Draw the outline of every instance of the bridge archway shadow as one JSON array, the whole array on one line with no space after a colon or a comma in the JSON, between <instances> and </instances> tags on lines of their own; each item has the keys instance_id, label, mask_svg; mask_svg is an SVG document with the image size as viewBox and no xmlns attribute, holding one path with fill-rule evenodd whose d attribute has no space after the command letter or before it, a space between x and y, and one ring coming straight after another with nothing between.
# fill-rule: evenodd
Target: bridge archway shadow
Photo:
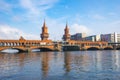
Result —
<instances>
[{"instance_id":1,"label":"bridge archway shadow","mask_svg":"<svg viewBox=\"0 0 120 80\"><path fill-rule=\"evenodd\" d=\"M35 52L39 52L50 51L54 51L52 49L46 48L35 48L30 51Z\"/></svg>"},{"instance_id":2,"label":"bridge archway shadow","mask_svg":"<svg viewBox=\"0 0 120 80\"><path fill-rule=\"evenodd\" d=\"M103 49L105 50L113 50L113 48L107 47L105 48Z\"/></svg>"},{"instance_id":3,"label":"bridge archway shadow","mask_svg":"<svg viewBox=\"0 0 120 80\"><path fill-rule=\"evenodd\" d=\"M117 48L117 50L120 50L120 48Z\"/></svg>"},{"instance_id":4,"label":"bridge archway shadow","mask_svg":"<svg viewBox=\"0 0 120 80\"><path fill-rule=\"evenodd\" d=\"M91 47L86 50L99 50L99 48L95 47Z\"/></svg>"}]
</instances>

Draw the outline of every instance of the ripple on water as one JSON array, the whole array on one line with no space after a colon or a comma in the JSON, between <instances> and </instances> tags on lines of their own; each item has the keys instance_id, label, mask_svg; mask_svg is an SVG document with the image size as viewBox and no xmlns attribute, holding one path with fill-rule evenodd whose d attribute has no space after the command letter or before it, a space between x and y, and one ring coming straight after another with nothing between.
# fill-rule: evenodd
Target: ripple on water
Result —
<instances>
[{"instance_id":1,"label":"ripple on water","mask_svg":"<svg viewBox=\"0 0 120 80\"><path fill-rule=\"evenodd\" d=\"M73 51L69 52L36 52L28 53L10 54L6 54L0 53L0 80L119 80L120 78L120 51Z\"/></svg>"}]
</instances>

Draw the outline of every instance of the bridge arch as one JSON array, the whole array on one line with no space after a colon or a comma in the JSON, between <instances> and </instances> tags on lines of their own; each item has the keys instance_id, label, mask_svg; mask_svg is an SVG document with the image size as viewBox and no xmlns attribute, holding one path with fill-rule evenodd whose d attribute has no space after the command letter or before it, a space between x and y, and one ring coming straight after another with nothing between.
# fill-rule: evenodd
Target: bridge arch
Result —
<instances>
[{"instance_id":1,"label":"bridge arch","mask_svg":"<svg viewBox=\"0 0 120 80\"><path fill-rule=\"evenodd\" d=\"M32 50L32 51L36 49L38 50L39 49L41 51L53 51L53 48L45 47L37 47L35 48L30 49Z\"/></svg>"},{"instance_id":2,"label":"bridge arch","mask_svg":"<svg viewBox=\"0 0 120 80\"><path fill-rule=\"evenodd\" d=\"M105 47L104 50L113 50L113 48L111 47Z\"/></svg>"},{"instance_id":3,"label":"bridge arch","mask_svg":"<svg viewBox=\"0 0 120 80\"><path fill-rule=\"evenodd\" d=\"M120 46L119 48L116 49L119 50L120 50Z\"/></svg>"},{"instance_id":4,"label":"bridge arch","mask_svg":"<svg viewBox=\"0 0 120 80\"><path fill-rule=\"evenodd\" d=\"M0 50L0 51L9 50L9 49L14 50L18 50L18 52L25 52L25 50L20 48L3 48L1 49Z\"/></svg>"},{"instance_id":5,"label":"bridge arch","mask_svg":"<svg viewBox=\"0 0 120 80\"><path fill-rule=\"evenodd\" d=\"M90 47L88 48L86 49L88 50L101 50L97 47Z\"/></svg>"}]
</instances>

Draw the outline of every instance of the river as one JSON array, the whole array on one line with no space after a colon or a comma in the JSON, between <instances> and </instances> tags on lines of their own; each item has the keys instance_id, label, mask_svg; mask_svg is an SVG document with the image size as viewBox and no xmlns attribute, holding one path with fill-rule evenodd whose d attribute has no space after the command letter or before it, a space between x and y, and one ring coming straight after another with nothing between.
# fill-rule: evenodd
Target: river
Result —
<instances>
[{"instance_id":1,"label":"river","mask_svg":"<svg viewBox=\"0 0 120 80\"><path fill-rule=\"evenodd\" d=\"M102 51L79 51L61 52L40 52L22 53L0 53L0 80L120 80L120 51L108 50L104 51L104 50Z\"/></svg>"}]
</instances>

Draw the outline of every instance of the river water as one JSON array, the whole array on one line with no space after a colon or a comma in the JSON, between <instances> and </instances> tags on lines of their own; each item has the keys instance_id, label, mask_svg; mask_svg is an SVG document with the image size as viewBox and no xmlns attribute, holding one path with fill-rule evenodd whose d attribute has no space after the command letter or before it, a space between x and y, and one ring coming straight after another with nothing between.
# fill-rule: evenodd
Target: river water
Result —
<instances>
[{"instance_id":1,"label":"river water","mask_svg":"<svg viewBox=\"0 0 120 80\"><path fill-rule=\"evenodd\" d=\"M41 52L23 53L0 53L0 80L120 80L120 51L108 50L106 51L80 51L62 52Z\"/></svg>"}]
</instances>

